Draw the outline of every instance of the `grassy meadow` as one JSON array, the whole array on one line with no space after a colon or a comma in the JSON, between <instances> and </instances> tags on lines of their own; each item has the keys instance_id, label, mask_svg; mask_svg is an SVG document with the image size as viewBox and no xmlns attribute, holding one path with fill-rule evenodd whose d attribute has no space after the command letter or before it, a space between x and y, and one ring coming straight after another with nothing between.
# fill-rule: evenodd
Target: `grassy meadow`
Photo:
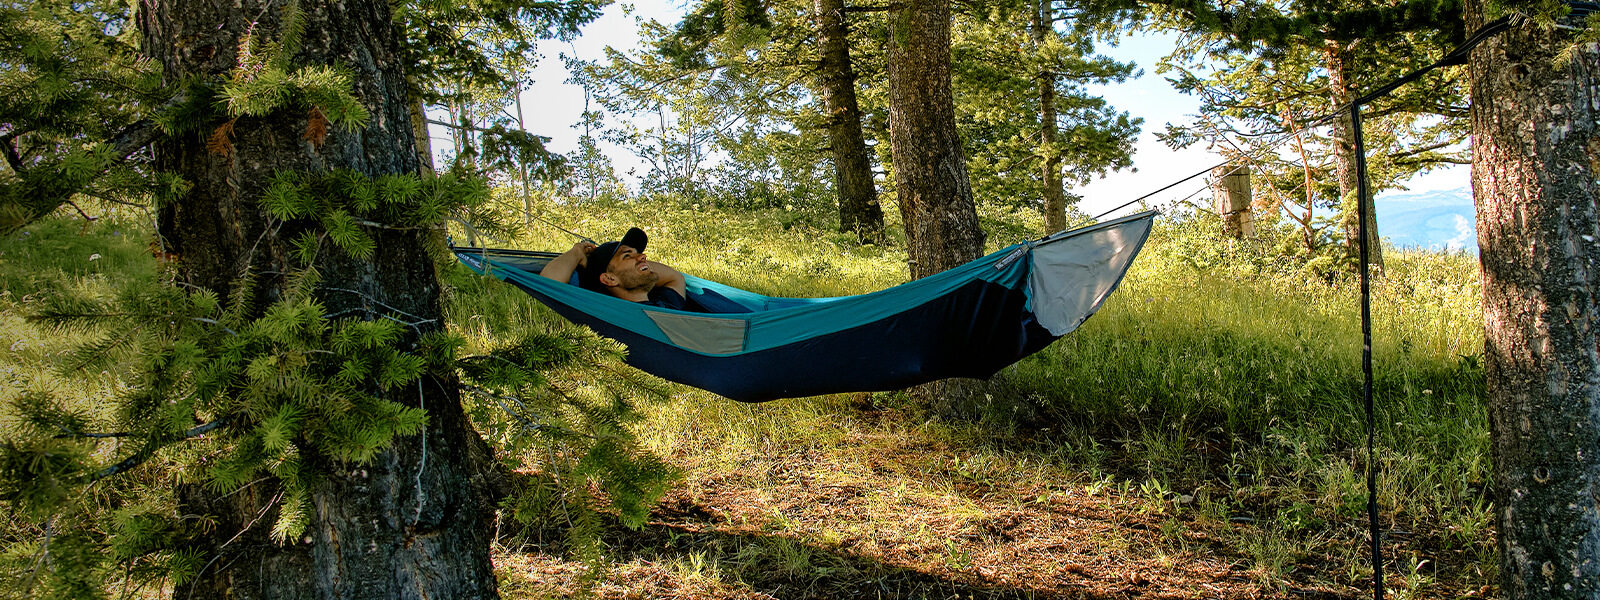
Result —
<instances>
[{"instance_id":1,"label":"grassy meadow","mask_svg":"<svg viewBox=\"0 0 1600 600\"><path fill-rule=\"evenodd\" d=\"M1204 220L1163 221L1120 289L1085 327L996 376L989 410L973 423L937 420L902 392L845 394L747 405L671 384L666 399L647 404L637 435L684 474L640 530L607 523L603 537L610 568L596 575L565 552L561 521L500 536L495 549L502 595L514 599L567 597L584 590L604 598L1245 598L1340 598L1370 595L1365 526L1365 419L1361 398L1360 334L1355 281L1311 276L1254 242L1223 241ZM1390 251L1386 273L1373 284L1379 486L1389 587L1396 598L1470 597L1495 594L1492 511L1485 488L1489 465L1477 265L1473 256ZM650 232L649 256L689 273L770 295L829 296L874 291L906 281L905 255L895 242L866 246L785 211L732 212L666 201L543 207L542 217L602 242L637 224ZM155 274L147 225L131 216L87 225L72 219L50 219L0 242L0 403L31 385L81 400L85 411L103 407L124 382L117 372L60 374L53 367L77 340L26 323L30 302L63 289L110 295L120 283ZM448 266L451 325L481 347L526 326L563 327L558 318L515 290ZM997 209L983 214L995 248L1038 232L1038 219ZM561 251L575 240L535 221L519 238L494 245ZM29 525L9 516L3 542L15 546ZM473 413L491 439L501 426L481 407Z\"/></svg>"}]
</instances>

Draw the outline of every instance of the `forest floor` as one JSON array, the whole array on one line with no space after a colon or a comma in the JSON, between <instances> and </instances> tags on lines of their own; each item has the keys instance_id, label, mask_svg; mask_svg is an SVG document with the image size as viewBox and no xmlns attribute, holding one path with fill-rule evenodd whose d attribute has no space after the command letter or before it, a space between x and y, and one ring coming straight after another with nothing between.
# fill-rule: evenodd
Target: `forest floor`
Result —
<instances>
[{"instance_id":1,"label":"forest floor","mask_svg":"<svg viewBox=\"0 0 1600 600\"><path fill-rule=\"evenodd\" d=\"M612 523L604 536L610 568L592 581L584 563L564 558L564 533L557 529L504 537L495 558L505 598L571 597L587 590L600 598L1355 598L1372 596L1364 517L1288 525L1269 493L1243 499L1225 480L1195 481L1177 490L1091 471L1075 472L1028 450L1030 435L1001 441L977 439L942 426L914 426L900 410L861 410L839 401L830 408L844 411L823 435L772 435L759 440L745 453L687 442L670 454L687 478L654 509L650 523L635 531ZM1495 589L1486 585L1478 561L1441 540L1450 532L1423 524L1386 523L1387 585L1393 598L1491 598Z\"/></svg>"}]
</instances>

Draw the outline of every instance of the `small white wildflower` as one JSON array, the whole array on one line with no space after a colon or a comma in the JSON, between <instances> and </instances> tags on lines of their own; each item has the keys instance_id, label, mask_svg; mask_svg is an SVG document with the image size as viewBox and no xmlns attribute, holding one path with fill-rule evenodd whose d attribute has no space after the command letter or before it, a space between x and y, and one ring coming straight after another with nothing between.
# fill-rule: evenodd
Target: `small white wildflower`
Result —
<instances>
[{"instance_id":1,"label":"small white wildflower","mask_svg":"<svg viewBox=\"0 0 1600 600\"><path fill-rule=\"evenodd\" d=\"M101 255L97 253L93 253L89 258L90 261L94 261L100 259Z\"/></svg>"}]
</instances>

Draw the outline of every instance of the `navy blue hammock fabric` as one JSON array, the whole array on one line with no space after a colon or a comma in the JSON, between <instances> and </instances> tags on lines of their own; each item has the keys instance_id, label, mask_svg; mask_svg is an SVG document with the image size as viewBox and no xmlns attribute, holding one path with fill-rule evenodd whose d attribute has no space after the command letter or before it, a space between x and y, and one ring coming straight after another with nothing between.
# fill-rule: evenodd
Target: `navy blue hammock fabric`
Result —
<instances>
[{"instance_id":1,"label":"navy blue hammock fabric","mask_svg":"<svg viewBox=\"0 0 1600 600\"><path fill-rule=\"evenodd\" d=\"M874 293L834 298L773 298L687 275L687 300L708 312L688 312L641 305L542 277L537 274L557 253L458 247L453 249L464 265L517 286L568 319L628 346L627 362L648 373L747 403L841 392L894 390L949 377L986 378L1074 330L1098 309L1119 283L1148 237L1155 213L1149 211L1011 246L957 268Z\"/></svg>"}]
</instances>

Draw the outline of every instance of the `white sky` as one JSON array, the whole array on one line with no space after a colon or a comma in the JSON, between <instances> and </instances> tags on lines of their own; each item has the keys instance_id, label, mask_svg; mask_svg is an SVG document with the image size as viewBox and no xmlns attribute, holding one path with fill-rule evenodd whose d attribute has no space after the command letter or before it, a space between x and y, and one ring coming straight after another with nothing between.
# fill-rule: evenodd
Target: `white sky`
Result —
<instances>
[{"instance_id":1,"label":"white sky","mask_svg":"<svg viewBox=\"0 0 1600 600\"><path fill-rule=\"evenodd\" d=\"M1135 62L1146 71L1142 77L1120 84L1092 87L1114 107L1146 120L1135 147L1134 169L1111 174L1073 192L1083 197L1080 209L1093 216L1219 163L1221 158L1198 145L1177 152L1167 148L1153 137L1170 122L1183 122L1198 108L1195 100L1174 90L1162 77L1152 73L1157 60L1171 49L1171 37L1142 36L1127 39L1115 47L1104 47L1100 51L1116 59ZM529 132L551 137L550 150L565 153L575 152L579 131L572 127L579 122L584 100L581 88L566 82L568 75L557 55L562 54L588 60L600 59L606 46L629 51L637 46L636 17L670 23L677 21L688 5L673 0L610 5L602 18L584 27L582 36L569 45L547 41L539 48L543 57L533 74L535 82L523 97ZM1467 167L1452 167L1415 178L1408 184L1412 192L1455 189L1469 186ZM1151 204L1165 204L1192 194L1205 185L1199 178L1152 197ZM609 153L619 174L641 165L628 151L614 148ZM1138 209L1133 207L1118 212L1123 213Z\"/></svg>"}]
</instances>

